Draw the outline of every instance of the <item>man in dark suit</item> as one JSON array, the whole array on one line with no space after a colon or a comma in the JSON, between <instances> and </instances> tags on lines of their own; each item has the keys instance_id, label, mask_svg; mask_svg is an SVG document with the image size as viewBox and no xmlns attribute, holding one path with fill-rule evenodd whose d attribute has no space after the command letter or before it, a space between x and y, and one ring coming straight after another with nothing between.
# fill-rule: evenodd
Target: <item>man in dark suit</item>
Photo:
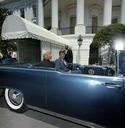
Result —
<instances>
[{"instance_id":1,"label":"man in dark suit","mask_svg":"<svg viewBox=\"0 0 125 128\"><path fill-rule=\"evenodd\" d=\"M65 58L64 58L67 63L73 63L73 55L72 51L67 44L66 46L65 44Z\"/></svg>"},{"instance_id":2,"label":"man in dark suit","mask_svg":"<svg viewBox=\"0 0 125 128\"><path fill-rule=\"evenodd\" d=\"M42 61L38 64L34 65L36 66L41 67L46 67L55 68L55 63L51 61L52 57L52 54L50 50L45 50L43 53L43 61Z\"/></svg>"},{"instance_id":3,"label":"man in dark suit","mask_svg":"<svg viewBox=\"0 0 125 128\"><path fill-rule=\"evenodd\" d=\"M65 60L64 59L65 55L65 51L64 50L60 50L59 53L59 57L55 62L55 67L57 71L66 72L68 72L69 71L68 66Z\"/></svg>"}]
</instances>

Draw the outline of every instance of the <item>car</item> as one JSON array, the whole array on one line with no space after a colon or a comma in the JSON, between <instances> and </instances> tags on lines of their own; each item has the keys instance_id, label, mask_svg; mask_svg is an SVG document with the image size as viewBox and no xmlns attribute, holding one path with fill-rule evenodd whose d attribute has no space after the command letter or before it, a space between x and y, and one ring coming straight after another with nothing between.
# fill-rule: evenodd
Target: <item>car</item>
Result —
<instances>
[{"instance_id":1,"label":"car","mask_svg":"<svg viewBox=\"0 0 125 128\"><path fill-rule=\"evenodd\" d=\"M78 70L79 70L81 74L86 74L95 75L110 76L114 76L115 74L115 68L114 70L111 66L107 66L93 65L87 65L73 64L68 64L68 68L71 70L77 71Z\"/></svg>"},{"instance_id":2,"label":"car","mask_svg":"<svg viewBox=\"0 0 125 128\"><path fill-rule=\"evenodd\" d=\"M10 58L12 57L8 58L4 58L0 59L0 64L5 65L10 65L14 63L16 63L17 59L16 61L16 58Z\"/></svg>"},{"instance_id":3,"label":"car","mask_svg":"<svg viewBox=\"0 0 125 128\"><path fill-rule=\"evenodd\" d=\"M56 70L51 68L37 67L31 65L25 66L12 66L0 65L0 89L4 89L5 93L4 95L6 103L10 109L16 112L24 112L29 108L55 116L67 120L83 125L88 128L90 127L93 128L125 128L125 78L122 76L102 76L96 75L80 74L76 74L61 72L56 71Z\"/></svg>"},{"instance_id":4,"label":"car","mask_svg":"<svg viewBox=\"0 0 125 128\"><path fill-rule=\"evenodd\" d=\"M81 66L80 69L82 74L86 74L95 75L110 76L114 76L115 75L115 71L112 67L108 66L104 66L92 65L84 65L86 66Z\"/></svg>"}]
</instances>

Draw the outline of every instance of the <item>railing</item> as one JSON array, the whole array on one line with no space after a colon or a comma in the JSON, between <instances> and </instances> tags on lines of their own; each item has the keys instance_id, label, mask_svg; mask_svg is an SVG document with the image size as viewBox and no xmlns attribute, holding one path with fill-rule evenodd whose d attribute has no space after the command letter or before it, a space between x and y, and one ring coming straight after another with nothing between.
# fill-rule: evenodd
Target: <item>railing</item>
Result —
<instances>
[{"instance_id":1,"label":"railing","mask_svg":"<svg viewBox=\"0 0 125 128\"><path fill-rule=\"evenodd\" d=\"M95 33L102 28L104 27L102 26L86 26L86 34L90 34Z\"/></svg>"},{"instance_id":2,"label":"railing","mask_svg":"<svg viewBox=\"0 0 125 128\"><path fill-rule=\"evenodd\" d=\"M75 27L66 27L64 28L59 28L59 30L60 30L62 35L68 35L76 33L75 32ZM86 26L86 34L90 34L95 33L102 28L104 27L102 26Z\"/></svg>"},{"instance_id":3,"label":"railing","mask_svg":"<svg viewBox=\"0 0 125 128\"><path fill-rule=\"evenodd\" d=\"M62 35L74 34L74 31L75 27L67 27L63 28L58 29L61 31Z\"/></svg>"},{"instance_id":4,"label":"railing","mask_svg":"<svg viewBox=\"0 0 125 128\"><path fill-rule=\"evenodd\" d=\"M104 27L102 26L86 26L86 34L90 34L95 33L102 28ZM66 28L62 28L58 29L60 30L62 35L74 34L75 33L74 29L75 31L75 27L64 27Z\"/></svg>"}]
</instances>

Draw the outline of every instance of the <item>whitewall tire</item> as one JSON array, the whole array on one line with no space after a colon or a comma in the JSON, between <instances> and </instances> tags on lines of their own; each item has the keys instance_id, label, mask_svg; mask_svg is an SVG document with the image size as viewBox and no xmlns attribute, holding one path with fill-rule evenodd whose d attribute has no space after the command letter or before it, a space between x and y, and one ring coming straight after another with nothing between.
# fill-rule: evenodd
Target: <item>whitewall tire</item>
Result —
<instances>
[{"instance_id":1,"label":"whitewall tire","mask_svg":"<svg viewBox=\"0 0 125 128\"><path fill-rule=\"evenodd\" d=\"M24 103L24 99L23 94L19 91L15 89L10 89L6 88L5 91L5 100L9 108L14 111L19 112L23 112L25 107Z\"/></svg>"}]
</instances>

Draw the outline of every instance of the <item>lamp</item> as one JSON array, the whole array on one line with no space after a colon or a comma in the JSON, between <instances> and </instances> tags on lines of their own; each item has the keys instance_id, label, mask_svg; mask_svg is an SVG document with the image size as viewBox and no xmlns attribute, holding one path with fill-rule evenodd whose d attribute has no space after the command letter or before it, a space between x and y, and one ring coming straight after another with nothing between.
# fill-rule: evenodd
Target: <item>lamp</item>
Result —
<instances>
[{"instance_id":1,"label":"lamp","mask_svg":"<svg viewBox=\"0 0 125 128\"><path fill-rule=\"evenodd\" d=\"M78 39L78 43L79 47L83 44L82 43L83 40L81 35L79 35Z\"/></svg>"},{"instance_id":2,"label":"lamp","mask_svg":"<svg viewBox=\"0 0 125 128\"><path fill-rule=\"evenodd\" d=\"M115 40L114 43L114 49L118 51L120 50L124 50L124 40Z\"/></svg>"}]
</instances>

